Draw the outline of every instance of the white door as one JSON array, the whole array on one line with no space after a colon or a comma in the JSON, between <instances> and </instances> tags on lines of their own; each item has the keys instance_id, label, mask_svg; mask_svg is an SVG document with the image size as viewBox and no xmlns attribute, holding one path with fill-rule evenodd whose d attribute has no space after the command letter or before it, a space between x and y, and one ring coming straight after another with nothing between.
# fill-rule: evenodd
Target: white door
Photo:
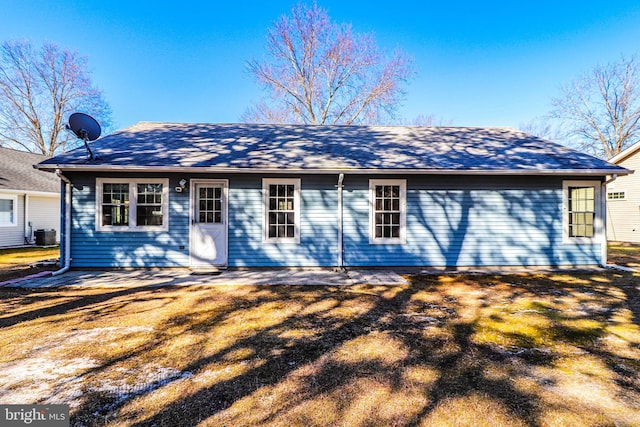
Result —
<instances>
[{"instance_id":1,"label":"white door","mask_svg":"<svg viewBox=\"0 0 640 427\"><path fill-rule=\"evenodd\" d=\"M191 183L191 194L192 206L191 210L190 263L192 267L200 267L223 266L227 265L227 181L210 181L198 180Z\"/></svg>"}]
</instances>

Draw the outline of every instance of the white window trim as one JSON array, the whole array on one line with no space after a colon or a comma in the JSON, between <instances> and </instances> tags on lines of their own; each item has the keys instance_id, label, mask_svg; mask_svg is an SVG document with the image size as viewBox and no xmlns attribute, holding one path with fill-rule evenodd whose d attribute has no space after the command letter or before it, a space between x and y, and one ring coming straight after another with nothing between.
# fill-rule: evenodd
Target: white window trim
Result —
<instances>
[{"instance_id":1,"label":"white window trim","mask_svg":"<svg viewBox=\"0 0 640 427\"><path fill-rule=\"evenodd\" d=\"M301 207L301 198L300 194L301 182L300 178L265 178L262 180L263 210L263 243L281 243L300 244L300 229ZM294 238L271 238L268 236L269 190L269 185L278 185L279 184L294 185Z\"/></svg>"},{"instance_id":2,"label":"white window trim","mask_svg":"<svg viewBox=\"0 0 640 427\"><path fill-rule=\"evenodd\" d=\"M604 229L603 225L602 216L601 182L590 180L573 180L569 181L563 181L562 204L562 209L563 239L563 243L568 244L591 244L598 243L603 241L603 233ZM569 208L568 204L569 196L569 187L594 187L594 209L595 213L594 224L594 237L569 237L569 220L568 216Z\"/></svg>"},{"instance_id":3,"label":"white window trim","mask_svg":"<svg viewBox=\"0 0 640 427\"><path fill-rule=\"evenodd\" d=\"M169 179L165 178L96 178L96 214L95 219L96 231L101 232L151 232L168 231L169 227ZM118 226L102 225L103 184L118 183L124 183L129 184L129 226ZM162 208L163 222L162 226L140 226L136 225L137 211L137 184L148 184L163 184L162 203Z\"/></svg>"},{"instance_id":4,"label":"white window trim","mask_svg":"<svg viewBox=\"0 0 640 427\"><path fill-rule=\"evenodd\" d=\"M369 182L369 244L406 244L406 180L400 179L371 179ZM380 185L396 185L400 187L400 237L396 238L375 238L375 187Z\"/></svg>"},{"instance_id":5,"label":"white window trim","mask_svg":"<svg viewBox=\"0 0 640 427\"><path fill-rule=\"evenodd\" d=\"M606 195L607 202L611 202L624 201L626 200L626 190L610 190L606 192L607 196ZM611 194L612 193L622 193L625 195L621 198L609 199L609 194Z\"/></svg>"},{"instance_id":6,"label":"white window trim","mask_svg":"<svg viewBox=\"0 0 640 427\"><path fill-rule=\"evenodd\" d=\"M0 194L0 199L5 200L12 200L13 202L13 209L12 222L10 223L0 223L0 227L15 227L19 224L17 223L18 209L18 199L17 195L10 195Z\"/></svg>"}]
</instances>

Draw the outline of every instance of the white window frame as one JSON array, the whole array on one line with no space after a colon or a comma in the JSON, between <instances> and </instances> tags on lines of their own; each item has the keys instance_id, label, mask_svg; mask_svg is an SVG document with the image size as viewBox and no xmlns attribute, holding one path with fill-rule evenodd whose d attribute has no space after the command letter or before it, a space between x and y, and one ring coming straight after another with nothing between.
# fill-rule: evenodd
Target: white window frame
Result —
<instances>
[{"instance_id":1,"label":"white window frame","mask_svg":"<svg viewBox=\"0 0 640 427\"><path fill-rule=\"evenodd\" d=\"M608 192L607 190L607 195L606 197L608 202L625 201L626 199L626 190L609 190ZM614 194L615 193L622 193L623 195L624 196L620 198L616 198L610 199L609 196L610 194Z\"/></svg>"},{"instance_id":2,"label":"white window frame","mask_svg":"<svg viewBox=\"0 0 640 427\"><path fill-rule=\"evenodd\" d=\"M406 244L406 180L402 179L371 179L369 182L369 244ZM375 187L381 185L394 185L399 186L400 192L400 230L399 237L395 238L375 238L375 198L376 200Z\"/></svg>"},{"instance_id":3,"label":"white window frame","mask_svg":"<svg viewBox=\"0 0 640 427\"><path fill-rule=\"evenodd\" d=\"M563 225L563 243L572 244L591 244L601 242L603 229L602 217L601 181L587 180L571 180L569 181L563 181L562 205ZM594 233L593 237L569 237L569 187L594 187Z\"/></svg>"},{"instance_id":4,"label":"white window frame","mask_svg":"<svg viewBox=\"0 0 640 427\"><path fill-rule=\"evenodd\" d=\"M265 178L262 180L263 210L263 243L281 243L300 244L300 229L301 207L301 180L298 178ZM269 223L268 219L269 209L269 185L294 185L294 238L282 237L269 237Z\"/></svg>"},{"instance_id":5,"label":"white window frame","mask_svg":"<svg viewBox=\"0 0 640 427\"><path fill-rule=\"evenodd\" d=\"M169 227L169 179L165 178L96 178L96 214L95 219L96 231L101 232L153 232L168 231ZM124 226L102 225L103 184L113 184L129 184L129 226ZM162 206L163 224L160 226L137 225L137 184L163 184L162 199Z\"/></svg>"},{"instance_id":6,"label":"white window frame","mask_svg":"<svg viewBox=\"0 0 640 427\"><path fill-rule=\"evenodd\" d=\"M3 200L9 200L13 201L13 209L12 222L10 223L0 223L0 227L16 227L18 224L17 220L18 214L18 199L17 195L12 195L0 194L0 199Z\"/></svg>"}]
</instances>

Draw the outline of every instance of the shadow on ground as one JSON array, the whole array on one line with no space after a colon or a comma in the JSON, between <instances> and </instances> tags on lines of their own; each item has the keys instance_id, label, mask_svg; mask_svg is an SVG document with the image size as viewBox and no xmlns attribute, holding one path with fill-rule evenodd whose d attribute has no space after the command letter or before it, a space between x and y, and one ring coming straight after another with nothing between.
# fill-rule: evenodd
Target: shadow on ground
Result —
<instances>
[{"instance_id":1,"label":"shadow on ground","mask_svg":"<svg viewBox=\"0 0 640 427\"><path fill-rule=\"evenodd\" d=\"M637 275L603 273L576 275L446 276L415 276L405 286L302 287L298 286L172 287L107 290L19 290L5 295L0 326L0 343L20 336L20 328L50 327L52 340L73 331L82 338L50 351L62 360L89 356L94 363L60 382L79 389L70 398L73 425L350 425L470 425L483 426L602 425L637 425L640 421L640 364ZM55 403L59 387L41 393L38 402ZM12 350L16 353L34 348L26 343Z\"/></svg>"}]
</instances>

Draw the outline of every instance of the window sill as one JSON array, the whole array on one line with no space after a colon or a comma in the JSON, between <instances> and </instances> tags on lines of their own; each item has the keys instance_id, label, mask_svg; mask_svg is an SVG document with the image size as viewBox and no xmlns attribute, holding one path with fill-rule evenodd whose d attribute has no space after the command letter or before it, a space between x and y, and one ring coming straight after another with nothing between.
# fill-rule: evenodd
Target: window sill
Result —
<instances>
[{"instance_id":1,"label":"window sill","mask_svg":"<svg viewBox=\"0 0 640 427\"><path fill-rule=\"evenodd\" d=\"M406 244L406 240L402 239L370 239L369 242L370 245L402 245Z\"/></svg>"},{"instance_id":2,"label":"window sill","mask_svg":"<svg viewBox=\"0 0 640 427\"><path fill-rule=\"evenodd\" d=\"M598 244L602 243L600 240L594 237L593 238L579 237L573 238L565 237L563 240L563 244L568 245L589 244Z\"/></svg>"},{"instance_id":3,"label":"window sill","mask_svg":"<svg viewBox=\"0 0 640 427\"><path fill-rule=\"evenodd\" d=\"M279 238L281 239L263 239L263 243L266 244L288 244L292 245L296 244L300 244L300 240L298 239L285 239Z\"/></svg>"}]
</instances>

